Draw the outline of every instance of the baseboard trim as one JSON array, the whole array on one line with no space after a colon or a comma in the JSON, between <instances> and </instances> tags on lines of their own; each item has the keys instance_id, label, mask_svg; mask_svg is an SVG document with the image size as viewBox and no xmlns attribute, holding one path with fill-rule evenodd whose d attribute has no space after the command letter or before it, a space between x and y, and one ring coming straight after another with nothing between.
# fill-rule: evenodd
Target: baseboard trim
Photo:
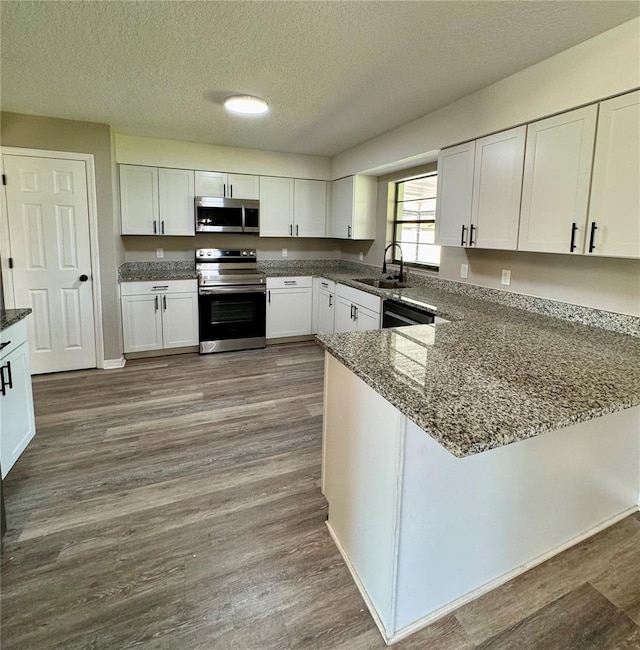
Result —
<instances>
[{"instance_id":1,"label":"baseboard trim","mask_svg":"<svg viewBox=\"0 0 640 650\"><path fill-rule=\"evenodd\" d=\"M100 367L102 369L107 370L123 368L127 362L123 354L119 359L105 359L102 363Z\"/></svg>"},{"instance_id":2,"label":"baseboard trim","mask_svg":"<svg viewBox=\"0 0 640 650\"><path fill-rule=\"evenodd\" d=\"M329 521L326 522L328 530L347 566L386 644L392 645L406 638L456 610L460 607L487 593L581 542L624 519L640 510L640 505L634 505L562 544L468 593L406 626L388 636L371 600L368 596L366 591Z\"/></svg>"}]
</instances>

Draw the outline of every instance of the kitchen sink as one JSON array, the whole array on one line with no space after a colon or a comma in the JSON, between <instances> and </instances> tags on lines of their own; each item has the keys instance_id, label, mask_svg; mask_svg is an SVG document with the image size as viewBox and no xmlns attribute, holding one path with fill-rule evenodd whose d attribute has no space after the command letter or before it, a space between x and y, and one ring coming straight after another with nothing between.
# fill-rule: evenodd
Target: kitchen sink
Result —
<instances>
[{"instance_id":1,"label":"kitchen sink","mask_svg":"<svg viewBox=\"0 0 640 650\"><path fill-rule=\"evenodd\" d=\"M361 278L354 281L365 284L376 288L383 289L393 289L404 288L408 285L397 280L382 279L370 278Z\"/></svg>"}]
</instances>

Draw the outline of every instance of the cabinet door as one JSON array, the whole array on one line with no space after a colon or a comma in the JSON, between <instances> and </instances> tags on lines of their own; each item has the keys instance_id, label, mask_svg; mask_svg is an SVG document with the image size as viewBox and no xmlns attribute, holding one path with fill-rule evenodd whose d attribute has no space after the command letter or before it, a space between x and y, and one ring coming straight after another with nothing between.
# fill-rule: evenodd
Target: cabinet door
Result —
<instances>
[{"instance_id":1,"label":"cabinet door","mask_svg":"<svg viewBox=\"0 0 640 650\"><path fill-rule=\"evenodd\" d=\"M320 290L319 295L318 333L323 334L330 334L334 333L334 321L335 297L333 293L325 290Z\"/></svg>"},{"instance_id":2,"label":"cabinet door","mask_svg":"<svg viewBox=\"0 0 640 650\"><path fill-rule=\"evenodd\" d=\"M640 252L640 90L601 103L598 121L589 216L589 224L584 253L605 256L639 258ZM590 250L590 232L595 223L597 228L594 233L594 248Z\"/></svg>"},{"instance_id":3,"label":"cabinet door","mask_svg":"<svg viewBox=\"0 0 640 650\"><path fill-rule=\"evenodd\" d=\"M521 213L518 250L544 252L571 253L582 254L584 241L597 110L594 105L533 123L527 127Z\"/></svg>"},{"instance_id":4,"label":"cabinet door","mask_svg":"<svg viewBox=\"0 0 640 650\"><path fill-rule=\"evenodd\" d=\"M294 185L294 180L290 178L270 177L260 177L260 237L290 237L293 233Z\"/></svg>"},{"instance_id":5,"label":"cabinet door","mask_svg":"<svg viewBox=\"0 0 640 650\"><path fill-rule=\"evenodd\" d=\"M190 170L168 169L162 168L158 170L159 192L159 211L160 221L159 234L170 235L195 235L194 220L194 172Z\"/></svg>"},{"instance_id":6,"label":"cabinet door","mask_svg":"<svg viewBox=\"0 0 640 650\"><path fill-rule=\"evenodd\" d=\"M240 174L227 174L227 181L226 196L232 198L258 200L260 192L259 176Z\"/></svg>"},{"instance_id":7,"label":"cabinet door","mask_svg":"<svg viewBox=\"0 0 640 650\"><path fill-rule=\"evenodd\" d=\"M354 304L350 301L337 295L335 297L334 330L335 333L350 332L356 331L357 327L357 324L353 317L354 311Z\"/></svg>"},{"instance_id":8,"label":"cabinet door","mask_svg":"<svg viewBox=\"0 0 640 650\"><path fill-rule=\"evenodd\" d=\"M356 308L356 329L359 331L374 330L380 328L380 314L361 306L357 305Z\"/></svg>"},{"instance_id":9,"label":"cabinet door","mask_svg":"<svg viewBox=\"0 0 640 650\"><path fill-rule=\"evenodd\" d=\"M312 287L302 287L301 288L267 289L266 338L290 337L311 334L312 314Z\"/></svg>"},{"instance_id":10,"label":"cabinet door","mask_svg":"<svg viewBox=\"0 0 640 650\"><path fill-rule=\"evenodd\" d=\"M353 195L352 199L353 209L351 237L354 239L365 240L372 240L376 237L377 177L358 175L353 177Z\"/></svg>"},{"instance_id":11,"label":"cabinet door","mask_svg":"<svg viewBox=\"0 0 640 650\"><path fill-rule=\"evenodd\" d=\"M195 171L195 195L203 197L224 198L225 194L226 180L226 174L221 172L199 171Z\"/></svg>"},{"instance_id":12,"label":"cabinet door","mask_svg":"<svg viewBox=\"0 0 640 650\"><path fill-rule=\"evenodd\" d=\"M120 165L119 171L120 181L121 216L121 234L142 235L157 234L159 229L158 180L158 169L154 167L147 167L127 165Z\"/></svg>"},{"instance_id":13,"label":"cabinet door","mask_svg":"<svg viewBox=\"0 0 640 650\"><path fill-rule=\"evenodd\" d=\"M122 296L122 308L124 352L138 352L163 348L162 336L161 295L142 295Z\"/></svg>"},{"instance_id":14,"label":"cabinet door","mask_svg":"<svg viewBox=\"0 0 640 650\"><path fill-rule=\"evenodd\" d=\"M331 187L331 227L330 236L335 238L348 239L353 238L353 230L352 226L353 212L353 194L354 186L353 177L347 177L332 182Z\"/></svg>"},{"instance_id":15,"label":"cabinet door","mask_svg":"<svg viewBox=\"0 0 640 650\"><path fill-rule=\"evenodd\" d=\"M466 246L469 242L469 231L473 191L473 186L475 151L475 142L469 142L441 151L438 156L438 168L435 237L435 243L444 246Z\"/></svg>"},{"instance_id":16,"label":"cabinet door","mask_svg":"<svg viewBox=\"0 0 640 650\"><path fill-rule=\"evenodd\" d=\"M526 130L526 126L522 126L477 140L475 147L475 160L471 222L474 230L473 245L478 248L513 250L517 249Z\"/></svg>"},{"instance_id":17,"label":"cabinet door","mask_svg":"<svg viewBox=\"0 0 640 650\"><path fill-rule=\"evenodd\" d=\"M162 294L162 320L163 348L172 348L198 345L199 340L198 325L198 297L196 293Z\"/></svg>"},{"instance_id":18,"label":"cabinet door","mask_svg":"<svg viewBox=\"0 0 640 650\"><path fill-rule=\"evenodd\" d=\"M325 237L326 233L327 189L327 183L323 181L295 179L294 206L293 212L294 216L294 235L302 237Z\"/></svg>"},{"instance_id":19,"label":"cabinet door","mask_svg":"<svg viewBox=\"0 0 640 650\"><path fill-rule=\"evenodd\" d=\"M5 380L5 390L4 395L0 395L0 462L3 479L6 475L35 434L35 425L28 345L26 341L0 360L0 368ZM7 385L10 372L11 388Z\"/></svg>"}]
</instances>

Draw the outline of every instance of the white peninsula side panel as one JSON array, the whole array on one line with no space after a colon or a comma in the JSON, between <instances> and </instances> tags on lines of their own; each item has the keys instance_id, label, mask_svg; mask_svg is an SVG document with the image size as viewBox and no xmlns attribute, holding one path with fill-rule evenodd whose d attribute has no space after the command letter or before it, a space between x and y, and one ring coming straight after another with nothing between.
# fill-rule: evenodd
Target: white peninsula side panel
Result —
<instances>
[{"instance_id":1,"label":"white peninsula side panel","mask_svg":"<svg viewBox=\"0 0 640 650\"><path fill-rule=\"evenodd\" d=\"M323 490L329 505L328 527L387 643L400 640L451 611L609 525L638 510L640 483L640 407L631 408L464 458L455 457L330 354L326 352L323 445Z\"/></svg>"}]
</instances>

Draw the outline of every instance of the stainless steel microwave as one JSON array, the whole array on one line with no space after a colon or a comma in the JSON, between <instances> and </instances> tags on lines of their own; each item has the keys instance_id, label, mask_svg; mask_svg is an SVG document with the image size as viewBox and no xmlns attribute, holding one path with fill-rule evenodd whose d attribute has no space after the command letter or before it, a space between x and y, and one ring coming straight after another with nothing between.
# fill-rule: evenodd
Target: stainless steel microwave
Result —
<instances>
[{"instance_id":1,"label":"stainless steel microwave","mask_svg":"<svg viewBox=\"0 0 640 650\"><path fill-rule=\"evenodd\" d=\"M219 233L223 232L236 233L259 233L259 201L227 198L205 197L195 197L195 232L214 232Z\"/></svg>"}]
</instances>

